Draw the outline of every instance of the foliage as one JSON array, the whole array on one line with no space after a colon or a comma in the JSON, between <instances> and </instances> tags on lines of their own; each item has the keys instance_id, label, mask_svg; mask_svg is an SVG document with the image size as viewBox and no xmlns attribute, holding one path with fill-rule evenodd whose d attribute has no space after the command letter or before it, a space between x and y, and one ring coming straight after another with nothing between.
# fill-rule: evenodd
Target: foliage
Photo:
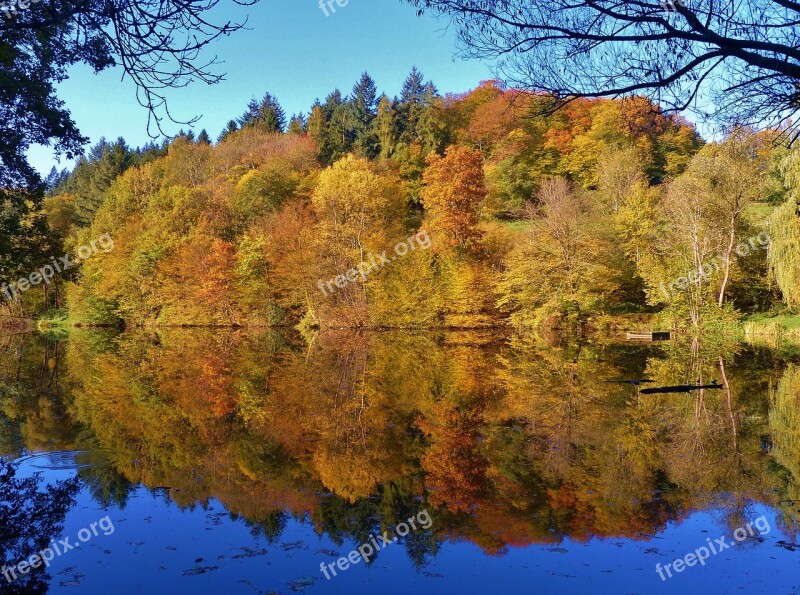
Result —
<instances>
[{"instance_id":1,"label":"foliage","mask_svg":"<svg viewBox=\"0 0 800 595\"><path fill-rule=\"evenodd\" d=\"M483 158L480 152L461 147L449 147L444 158L432 153L427 159L427 167L423 180L422 203L429 215L429 224L434 232L441 232L445 238L444 243L464 249L472 248L480 237L477 226L482 202L486 196L483 168Z\"/></svg>"},{"instance_id":2,"label":"foliage","mask_svg":"<svg viewBox=\"0 0 800 595\"><path fill-rule=\"evenodd\" d=\"M718 509L726 526L755 503L781 510L783 530L796 531L798 484L798 369L770 353L725 342L677 341L650 347L565 342L557 347L525 335L466 332L404 333L322 332L308 345L289 333L175 329L115 334L90 330L72 333L68 341L55 344L17 336L0 353L0 442L6 449L101 450L112 454L105 469L80 471L98 503L123 503L131 485L171 488L159 493L180 507L198 506L216 498L232 515L271 540L280 539L288 515L306 520L337 543L360 542L425 509L434 523L403 543L413 560L426 559L444 539L466 540L495 555L523 545L651 535L701 509ZM724 388L683 394L643 395L636 386L603 381L620 378L651 378L659 386L719 380ZM58 519L60 509L45 502L30 515L24 506L6 510L16 531L31 529L31 521ZM18 561L32 550L6 557Z\"/></svg>"},{"instance_id":3,"label":"foliage","mask_svg":"<svg viewBox=\"0 0 800 595\"><path fill-rule=\"evenodd\" d=\"M74 505L80 484L74 479L58 481L41 489L39 476L17 478L17 470L13 464L0 461L0 491L3 495L3 501L0 507L0 526L4 538L0 542L0 564L12 566L30 556L30 552L40 551L48 547L51 541L60 536L67 511ZM18 576L16 581L5 587L3 591L11 594L34 593L47 593L49 576L45 567L40 567L25 575Z\"/></svg>"},{"instance_id":4,"label":"foliage","mask_svg":"<svg viewBox=\"0 0 800 595\"><path fill-rule=\"evenodd\" d=\"M772 145L770 134L735 129L722 141L705 145L691 124L637 95L617 100L580 98L554 113L542 114L552 97L486 81L468 93L444 96L414 67L396 98L379 93L374 80L363 72L347 96L337 89L289 122L274 95L251 101L244 115L228 124L215 145L201 132L182 132L166 144L132 149L122 140L100 143L69 172L52 172L44 204L19 196L25 210L11 210L15 232L0 241L0 265L12 279L60 252L110 232L117 247L5 308L32 314L69 304L71 321L99 324L164 325L301 325L307 334L317 327L378 327L592 325L621 312L661 312L661 320L678 328L727 328L741 313L767 310L781 302L772 277L789 305L793 286L791 219L779 208L772 224L779 240L769 252L772 278L761 246L740 256L740 243L763 232L764 218L751 215L769 201L788 200L794 186L790 151ZM682 291L663 289L714 258L720 266ZM431 246L395 254L393 250L419 231L430 234Z\"/></svg>"},{"instance_id":5,"label":"foliage","mask_svg":"<svg viewBox=\"0 0 800 595\"><path fill-rule=\"evenodd\" d=\"M521 88L553 94L555 101L546 107L546 112L584 97L617 97L637 93L647 94L652 101L675 110L692 110L700 117L731 125L781 126L795 138L800 131L796 121L798 92L796 84L800 71L795 61L798 50L795 19L798 5L782 2L776 11L770 0L757 0L747 5L704 3L687 6L680 3L664 4L658 0L644 0L624 7L600 5L587 0L572 2L549 0L536 5L526 0L408 0L409 4L445 18L456 30L464 56L490 60L508 81Z\"/></svg>"}]
</instances>

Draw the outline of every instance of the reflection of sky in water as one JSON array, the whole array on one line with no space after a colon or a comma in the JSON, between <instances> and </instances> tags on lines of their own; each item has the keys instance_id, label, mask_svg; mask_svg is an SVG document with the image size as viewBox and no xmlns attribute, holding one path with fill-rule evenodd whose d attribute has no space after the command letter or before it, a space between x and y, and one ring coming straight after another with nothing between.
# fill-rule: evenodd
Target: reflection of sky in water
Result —
<instances>
[{"instance_id":1,"label":"reflection of sky in water","mask_svg":"<svg viewBox=\"0 0 800 595\"><path fill-rule=\"evenodd\" d=\"M345 556L359 545L351 540L338 546L325 535L317 535L310 520L290 519L275 544L254 536L244 523L233 519L215 499L206 505L182 510L162 490L136 489L125 508L101 509L88 492L82 491L75 506L68 515L62 535L74 538L78 531L108 514L116 527L111 536L100 535L56 559L51 566L51 592L76 593L373 593L496 593L500 589L515 592L592 593L729 593L737 591L791 593L797 583L798 553L783 547L787 539L777 527L773 510L760 504L747 507L750 520L765 514L771 529L760 542L752 538L709 558L704 566L693 566L663 582L655 571L655 564L670 562L721 536L732 542L732 528L723 527L719 511L698 512L658 534L637 540L622 538L592 539L584 544L567 539L559 543L508 548L503 555L487 555L477 546L462 540L446 541L432 561L416 570L401 545L388 545L368 568L361 561L327 581L319 570L320 562L336 562L335 554ZM46 480L67 479L71 471L47 471ZM31 467L22 464L20 476L27 476Z\"/></svg>"},{"instance_id":2,"label":"reflection of sky in water","mask_svg":"<svg viewBox=\"0 0 800 595\"><path fill-rule=\"evenodd\" d=\"M800 368L765 351L744 351L724 361L732 390L646 395L633 386L606 380L652 377L656 387L723 378L720 353L676 345L545 347L481 336L381 334L296 345L273 337L168 332L160 342L123 335L110 344L81 333L57 345L59 358L42 358L42 343L28 342L21 360L0 350L0 453L16 458L20 479L39 473L44 483L79 476L83 486L59 536L75 539L79 530L108 515L116 526L113 536L100 535L52 561L50 592L77 593L504 593L795 593L798 558L790 543L798 511L798 468ZM382 550L368 568L362 561L327 581L319 568L354 550L384 517L390 525L425 507L433 520L432 532ZM772 531L721 552L663 582L655 570L689 553L765 514Z\"/></svg>"}]
</instances>

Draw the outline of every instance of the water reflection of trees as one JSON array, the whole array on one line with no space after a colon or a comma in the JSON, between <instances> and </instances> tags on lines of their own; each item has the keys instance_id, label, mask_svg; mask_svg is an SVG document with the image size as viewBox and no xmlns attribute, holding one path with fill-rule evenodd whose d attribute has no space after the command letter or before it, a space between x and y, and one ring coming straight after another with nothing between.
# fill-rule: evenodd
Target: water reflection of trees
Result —
<instances>
[{"instance_id":1,"label":"water reflection of trees","mask_svg":"<svg viewBox=\"0 0 800 595\"><path fill-rule=\"evenodd\" d=\"M543 345L525 337L500 338L485 334L326 334L307 345L270 332L261 335L177 330L150 335L116 337L80 331L62 345L25 344L26 356L0 350L3 379L0 383L0 445L57 444L59 448L101 447L122 453L110 471L91 476L93 490L100 501L124 503L130 482L165 488L178 504L189 505L215 498L269 540L278 538L290 514L307 519L338 543L351 538L362 541L427 507L436 521L432 530L405 543L410 555L419 563L437 550L438 539L466 538L495 553L510 546L603 536L646 537L695 510L718 506L731 526L740 526L756 501L784 508L787 528L795 521L792 506L780 500L800 500L797 462L800 443L797 370L764 351L737 352L738 346L672 342L662 346ZM636 386L606 383L605 379L652 377L659 385L720 381L724 389L665 395L640 395ZM59 353L57 376L50 367L55 352Z\"/></svg>"},{"instance_id":2,"label":"water reflection of trees","mask_svg":"<svg viewBox=\"0 0 800 595\"><path fill-rule=\"evenodd\" d=\"M37 476L22 478L17 477L17 470L13 465L0 461L0 558L0 563L5 571L7 566L13 569L18 563L47 548L52 540L61 537L65 515L75 503L75 497L79 489L79 482L75 479L45 484ZM47 594L50 577L45 566L39 566L24 574L9 571L8 577L0 576L3 593L16 594Z\"/></svg>"}]
</instances>

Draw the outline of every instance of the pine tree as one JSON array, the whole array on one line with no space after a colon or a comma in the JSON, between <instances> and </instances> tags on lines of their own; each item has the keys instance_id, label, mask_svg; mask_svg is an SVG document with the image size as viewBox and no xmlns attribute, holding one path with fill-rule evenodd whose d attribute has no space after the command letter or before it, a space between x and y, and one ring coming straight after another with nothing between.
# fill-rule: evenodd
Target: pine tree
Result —
<instances>
[{"instance_id":1,"label":"pine tree","mask_svg":"<svg viewBox=\"0 0 800 595\"><path fill-rule=\"evenodd\" d=\"M217 140L218 143L224 141L231 133L235 132L240 128L235 120L230 120L220 134Z\"/></svg>"},{"instance_id":2,"label":"pine tree","mask_svg":"<svg viewBox=\"0 0 800 595\"><path fill-rule=\"evenodd\" d=\"M46 196L53 196L63 192L63 187L71 175L65 167L60 171L53 166L45 180L46 192Z\"/></svg>"},{"instance_id":3,"label":"pine tree","mask_svg":"<svg viewBox=\"0 0 800 595\"><path fill-rule=\"evenodd\" d=\"M391 156L397 143L398 134L397 125L397 117L394 102L385 95L383 95L380 100L377 111L377 115L374 122L374 128L378 141L380 149L380 157L387 158Z\"/></svg>"},{"instance_id":4,"label":"pine tree","mask_svg":"<svg viewBox=\"0 0 800 595\"><path fill-rule=\"evenodd\" d=\"M424 75L414 66L404 82L401 92L400 100L402 104L421 103L425 92Z\"/></svg>"},{"instance_id":5,"label":"pine tree","mask_svg":"<svg viewBox=\"0 0 800 595\"><path fill-rule=\"evenodd\" d=\"M344 102L340 89L336 89L327 96L325 102L322 106L327 120L331 119L336 108L343 104Z\"/></svg>"},{"instance_id":6,"label":"pine tree","mask_svg":"<svg viewBox=\"0 0 800 595\"><path fill-rule=\"evenodd\" d=\"M419 123L424 107L430 104L439 93L432 82L425 83L423 75L415 66L404 83L402 88L398 110L402 141L410 144L417 140Z\"/></svg>"},{"instance_id":7,"label":"pine tree","mask_svg":"<svg viewBox=\"0 0 800 595\"><path fill-rule=\"evenodd\" d=\"M430 102L426 102L422 107L417 125L417 131L416 136L417 140L422 146L424 154L432 152L442 154L448 142L447 125L441 115L441 110L436 103L435 99L431 98Z\"/></svg>"},{"instance_id":8,"label":"pine tree","mask_svg":"<svg viewBox=\"0 0 800 595\"><path fill-rule=\"evenodd\" d=\"M330 164L331 151L327 141L328 137L328 119L326 116L325 109L319 101L315 101L308 119L307 126L307 131L309 135L317 143L317 157L321 163Z\"/></svg>"},{"instance_id":9,"label":"pine tree","mask_svg":"<svg viewBox=\"0 0 800 595\"><path fill-rule=\"evenodd\" d=\"M310 135L314 138L318 145L318 157L322 163L330 164L351 151L355 140L355 131L356 127L354 111L350 102L345 102L340 91L336 89L327 96L324 104L315 102L307 127Z\"/></svg>"},{"instance_id":10,"label":"pine tree","mask_svg":"<svg viewBox=\"0 0 800 595\"><path fill-rule=\"evenodd\" d=\"M283 109L276 98L267 92L261 102L251 99L243 116L239 118L239 123L242 128L256 126L269 132L283 132L286 127L286 117Z\"/></svg>"},{"instance_id":11,"label":"pine tree","mask_svg":"<svg viewBox=\"0 0 800 595\"><path fill-rule=\"evenodd\" d=\"M378 139L373 128L378 101L376 85L368 73L364 72L359 80L353 88L352 97L350 101L351 110L353 114L354 134L353 148L361 155L368 158L373 158L377 156L380 150Z\"/></svg>"},{"instance_id":12,"label":"pine tree","mask_svg":"<svg viewBox=\"0 0 800 595\"><path fill-rule=\"evenodd\" d=\"M194 142L195 138L194 130L185 131L182 127L178 133L174 136L172 140L176 140L180 138L184 138L190 141L190 142Z\"/></svg>"},{"instance_id":13,"label":"pine tree","mask_svg":"<svg viewBox=\"0 0 800 595\"><path fill-rule=\"evenodd\" d=\"M364 72L359 80L353 88L351 100L356 118L365 128L368 128L375 116L378 103L377 89L374 81L367 72Z\"/></svg>"},{"instance_id":14,"label":"pine tree","mask_svg":"<svg viewBox=\"0 0 800 595\"><path fill-rule=\"evenodd\" d=\"M300 135L304 135L307 130L307 121L304 115L301 112L300 114L292 115L289 125L288 130L290 134Z\"/></svg>"},{"instance_id":15,"label":"pine tree","mask_svg":"<svg viewBox=\"0 0 800 595\"><path fill-rule=\"evenodd\" d=\"M197 138L196 142L200 143L211 144L211 139L206 129L202 129Z\"/></svg>"},{"instance_id":16,"label":"pine tree","mask_svg":"<svg viewBox=\"0 0 800 595\"><path fill-rule=\"evenodd\" d=\"M357 122L351 104L340 104L335 108L330 121L328 140L332 149L332 158L334 161L352 151L356 137Z\"/></svg>"},{"instance_id":17,"label":"pine tree","mask_svg":"<svg viewBox=\"0 0 800 595\"><path fill-rule=\"evenodd\" d=\"M62 185L64 190L76 195L76 209L81 225L89 225L93 218L94 214L104 200L106 192L116 178L134 164L134 154L123 139L119 138L113 144L109 144L104 137L97 144L89 150L88 157L80 157L68 181Z\"/></svg>"}]
</instances>

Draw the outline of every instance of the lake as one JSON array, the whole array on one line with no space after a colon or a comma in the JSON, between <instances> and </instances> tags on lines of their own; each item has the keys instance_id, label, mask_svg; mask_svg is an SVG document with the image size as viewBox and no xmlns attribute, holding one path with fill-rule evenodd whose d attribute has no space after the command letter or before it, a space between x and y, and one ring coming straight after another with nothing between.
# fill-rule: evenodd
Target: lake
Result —
<instances>
[{"instance_id":1,"label":"lake","mask_svg":"<svg viewBox=\"0 0 800 595\"><path fill-rule=\"evenodd\" d=\"M800 504L800 360L795 355L742 345L680 341L653 343L530 337L494 332L325 333L305 340L293 333L174 329L151 332L76 330L64 336L0 335L0 547L4 556L2 593L459 593L532 592L559 593L794 593L800 588L798 530ZM643 395L641 389L696 383L720 387Z\"/></svg>"}]
</instances>

